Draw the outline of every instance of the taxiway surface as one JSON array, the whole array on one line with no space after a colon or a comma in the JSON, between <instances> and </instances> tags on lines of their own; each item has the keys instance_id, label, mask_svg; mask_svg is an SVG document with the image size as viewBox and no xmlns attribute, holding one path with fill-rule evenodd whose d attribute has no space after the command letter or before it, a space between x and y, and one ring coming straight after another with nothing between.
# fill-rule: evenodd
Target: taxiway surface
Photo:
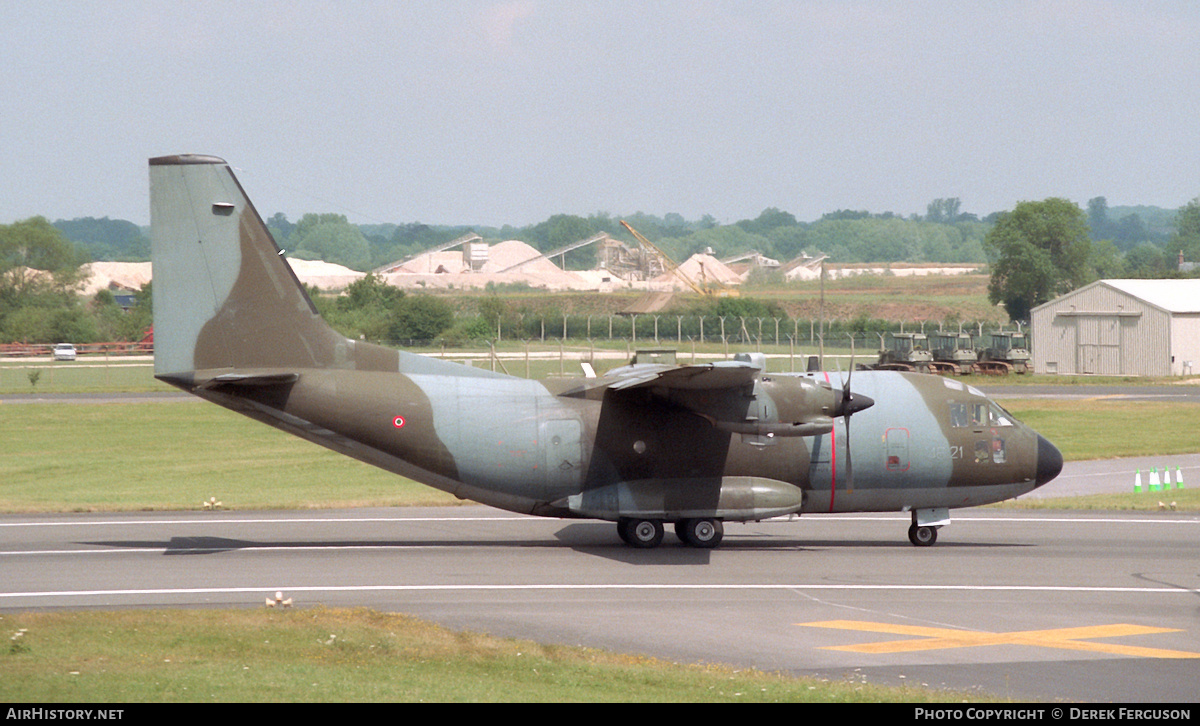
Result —
<instances>
[{"instance_id":1,"label":"taxiway surface","mask_svg":"<svg viewBox=\"0 0 1200 726\"><path fill-rule=\"evenodd\" d=\"M1185 513L1123 514L983 509L960 511L932 549L908 544L906 515L828 515L727 526L725 543L715 552L685 548L671 534L657 551L631 550L620 543L611 524L528 518L478 506L449 508L278 512L214 512L0 516L0 610L150 607L259 607L278 590L303 605L360 606L409 613L450 626L542 641L584 645L691 662L718 662L825 678L972 690L1014 700L1169 702L1195 700L1200 643L1200 573L1196 565L1200 517Z\"/></svg>"}]
</instances>

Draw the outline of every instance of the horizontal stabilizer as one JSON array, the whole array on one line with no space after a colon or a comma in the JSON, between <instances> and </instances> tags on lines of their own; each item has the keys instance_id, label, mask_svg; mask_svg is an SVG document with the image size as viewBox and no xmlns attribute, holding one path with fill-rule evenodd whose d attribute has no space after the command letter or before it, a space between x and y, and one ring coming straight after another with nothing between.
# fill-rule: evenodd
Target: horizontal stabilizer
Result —
<instances>
[{"instance_id":1,"label":"horizontal stabilizer","mask_svg":"<svg viewBox=\"0 0 1200 726\"><path fill-rule=\"evenodd\" d=\"M246 373L225 373L212 378L199 387L206 388L215 388L221 386L260 386L283 385L293 383L299 379L298 373L264 373L260 374Z\"/></svg>"}]
</instances>

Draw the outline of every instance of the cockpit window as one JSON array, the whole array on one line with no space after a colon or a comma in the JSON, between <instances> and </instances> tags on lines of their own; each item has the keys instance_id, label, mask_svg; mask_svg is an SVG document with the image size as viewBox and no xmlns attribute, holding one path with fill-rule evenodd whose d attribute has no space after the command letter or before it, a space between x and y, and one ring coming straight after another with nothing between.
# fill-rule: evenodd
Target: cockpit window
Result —
<instances>
[{"instance_id":1,"label":"cockpit window","mask_svg":"<svg viewBox=\"0 0 1200 726\"><path fill-rule=\"evenodd\" d=\"M1014 425L1014 419L1006 410L994 402L989 402L989 413L991 420L993 426L1010 426Z\"/></svg>"},{"instance_id":2,"label":"cockpit window","mask_svg":"<svg viewBox=\"0 0 1200 726\"><path fill-rule=\"evenodd\" d=\"M988 401L953 401L949 403L951 426L957 428L1001 427L1014 425L1012 416L994 402Z\"/></svg>"}]
</instances>

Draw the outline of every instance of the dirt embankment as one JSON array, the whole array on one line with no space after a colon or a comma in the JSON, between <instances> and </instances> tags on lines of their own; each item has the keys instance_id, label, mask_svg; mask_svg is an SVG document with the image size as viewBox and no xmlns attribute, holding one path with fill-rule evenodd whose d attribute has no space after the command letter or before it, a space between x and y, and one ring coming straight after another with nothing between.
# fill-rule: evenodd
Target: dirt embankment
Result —
<instances>
[{"instance_id":1,"label":"dirt embankment","mask_svg":"<svg viewBox=\"0 0 1200 726\"><path fill-rule=\"evenodd\" d=\"M860 283L848 288L849 281L826 285L824 307L819 288L812 285L783 285L758 288L741 288L740 296L773 305L789 319L819 320L823 310L827 320L853 320L861 317L907 323L958 321L965 323L1001 324L1007 321L1004 310L987 302L987 277L975 275L973 280L958 279L954 284L926 279L922 283L900 278L884 278L869 287ZM510 311L536 315L604 315L620 313L641 296L636 292L597 293L528 291L500 293L500 298ZM703 314L703 308L712 309L716 304L716 298L706 300L693 293L676 293L670 305L658 314L662 316ZM483 291L446 293L460 297L463 309L474 310L478 300L493 293Z\"/></svg>"},{"instance_id":2,"label":"dirt embankment","mask_svg":"<svg viewBox=\"0 0 1200 726\"><path fill-rule=\"evenodd\" d=\"M738 296L772 304L790 319L815 320L823 316L829 320L880 319L894 322L947 321L1002 323L1008 319L1002 309L987 302L987 275L967 275L912 277L885 275L860 276L826 281L823 287L818 281L741 287ZM481 298L499 295L510 312L537 315L611 315L627 309L645 292L615 288L608 292L535 289L528 276L570 275L554 267L548 260L531 262L534 273L517 270L506 275L514 278L498 292L463 285L453 288L431 286L409 290L459 298L462 310L475 311ZM136 290L150 280L150 263L101 263L92 263L90 278L83 291L88 296L103 288ZM329 263L291 260L298 278L325 291L338 291L363 274ZM676 292L670 304L658 315L697 314L716 305L716 298L705 299L693 292ZM492 260L494 267L536 257L535 250L511 249L511 258ZM448 275L430 275L445 279Z\"/></svg>"}]
</instances>

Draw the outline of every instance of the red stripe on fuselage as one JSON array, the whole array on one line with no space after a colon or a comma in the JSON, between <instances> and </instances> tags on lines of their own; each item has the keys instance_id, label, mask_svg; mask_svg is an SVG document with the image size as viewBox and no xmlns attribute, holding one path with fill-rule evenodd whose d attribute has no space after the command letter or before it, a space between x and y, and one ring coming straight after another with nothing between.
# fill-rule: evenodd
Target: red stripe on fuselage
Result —
<instances>
[{"instance_id":1,"label":"red stripe on fuselage","mask_svg":"<svg viewBox=\"0 0 1200 726\"><path fill-rule=\"evenodd\" d=\"M830 432L830 440L831 452L830 456L831 470L830 513L834 512L834 504L836 489L836 425L835 420ZM826 382L832 386L827 372L824 372Z\"/></svg>"}]
</instances>

